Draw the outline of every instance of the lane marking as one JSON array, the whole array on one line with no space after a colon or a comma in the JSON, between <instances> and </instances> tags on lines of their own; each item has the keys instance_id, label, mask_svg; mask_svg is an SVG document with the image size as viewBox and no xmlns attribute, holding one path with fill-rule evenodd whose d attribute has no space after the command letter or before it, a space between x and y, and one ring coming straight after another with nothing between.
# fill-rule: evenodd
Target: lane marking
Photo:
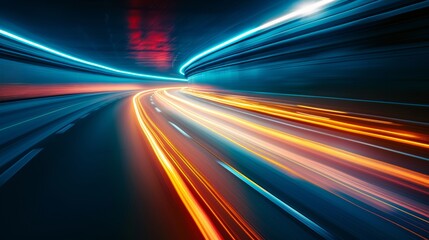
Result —
<instances>
[{"instance_id":1,"label":"lane marking","mask_svg":"<svg viewBox=\"0 0 429 240\"><path fill-rule=\"evenodd\" d=\"M67 125L55 133L58 134L62 134L64 133L72 127L75 125L72 123L71 123Z\"/></svg>"},{"instance_id":2,"label":"lane marking","mask_svg":"<svg viewBox=\"0 0 429 240\"><path fill-rule=\"evenodd\" d=\"M12 177L19 171L33 158L40 152L44 149L42 148L37 148L39 149L34 149L29 152L16 162L10 167L0 175L0 187L2 186Z\"/></svg>"},{"instance_id":3,"label":"lane marking","mask_svg":"<svg viewBox=\"0 0 429 240\"><path fill-rule=\"evenodd\" d=\"M160 113L161 111L159 108L155 107L155 110Z\"/></svg>"},{"instance_id":4,"label":"lane marking","mask_svg":"<svg viewBox=\"0 0 429 240\"><path fill-rule=\"evenodd\" d=\"M326 239L335 239L331 234L314 222L296 210L279 199L250 179L230 166L222 162L218 161L220 165L242 181L268 199L296 219L311 229L322 237Z\"/></svg>"},{"instance_id":5,"label":"lane marking","mask_svg":"<svg viewBox=\"0 0 429 240\"><path fill-rule=\"evenodd\" d=\"M189 135L183 130L173 123L169 121L170 124L183 135L189 138L193 138Z\"/></svg>"}]
</instances>

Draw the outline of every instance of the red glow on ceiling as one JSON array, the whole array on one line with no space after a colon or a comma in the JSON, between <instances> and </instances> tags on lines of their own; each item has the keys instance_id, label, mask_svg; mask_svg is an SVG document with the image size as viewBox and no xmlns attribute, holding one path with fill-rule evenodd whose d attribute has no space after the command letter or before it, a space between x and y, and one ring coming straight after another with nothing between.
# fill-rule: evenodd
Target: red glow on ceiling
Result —
<instances>
[{"instance_id":1,"label":"red glow on ceiling","mask_svg":"<svg viewBox=\"0 0 429 240\"><path fill-rule=\"evenodd\" d=\"M172 50L170 35L172 28L169 19L165 13L159 11L139 9L135 9L130 11L128 17L129 41L129 48L131 52L131 57L137 60L138 63L145 66L150 66L154 67L158 70L167 70L170 68L172 60Z\"/></svg>"}]
</instances>

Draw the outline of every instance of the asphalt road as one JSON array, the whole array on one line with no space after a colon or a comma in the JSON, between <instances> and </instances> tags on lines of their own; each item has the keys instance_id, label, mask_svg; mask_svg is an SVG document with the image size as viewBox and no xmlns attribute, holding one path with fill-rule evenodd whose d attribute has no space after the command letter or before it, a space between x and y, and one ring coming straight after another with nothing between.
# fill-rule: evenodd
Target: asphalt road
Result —
<instances>
[{"instance_id":1,"label":"asphalt road","mask_svg":"<svg viewBox=\"0 0 429 240\"><path fill-rule=\"evenodd\" d=\"M168 88L142 92L134 98L135 107L142 129L148 137L162 167L169 177L190 212L196 212L194 219L206 237L228 236L238 238L249 237L275 239L289 238L294 239L325 238L395 239L424 238L428 236L428 153L427 123L418 119L422 115L406 118L397 118L400 113L391 111L392 107L397 110L405 108L422 113L427 110L427 106L413 106L382 102L359 102L361 109L357 112L349 111L357 109L349 106L357 101L338 99L328 101L320 98L300 99L296 96L277 98L265 95L237 94L213 90ZM378 115L373 113L378 107Z\"/></svg>"},{"instance_id":2,"label":"asphalt road","mask_svg":"<svg viewBox=\"0 0 429 240\"><path fill-rule=\"evenodd\" d=\"M22 239L40 237L51 239L92 239L97 238L118 239L169 239L173 238L188 239L213 238L324 239L420 239L428 236L428 191L429 181L427 121L421 113L428 112L428 106L413 106L396 103L364 102L341 99L326 99L315 97L279 96L257 93L239 93L202 89L162 88L133 92L73 95L2 103L0 109L3 117L0 126L3 132L0 152L2 159L0 197L0 224L3 236L7 239Z\"/></svg>"},{"instance_id":3,"label":"asphalt road","mask_svg":"<svg viewBox=\"0 0 429 240\"><path fill-rule=\"evenodd\" d=\"M130 105L130 93L120 94L85 94L81 96L76 95L27 100L3 104L3 111L6 107L17 109L13 104L27 105L31 103L38 106L32 108L34 113L29 111L13 114L14 124L22 122L22 118L39 121L23 127L22 134L7 135L8 139L2 146L3 153L15 146L17 150L25 149L3 166L11 166L2 173L3 178L7 177L0 190L0 223L2 235L6 239L24 239L33 238L56 239L91 239L98 238L117 239L130 238L135 239L144 237L165 238L172 234L193 238L198 232L190 218L174 192L170 191L169 186L162 183L162 174L153 174L151 162L147 160L150 156L144 146L144 139L135 129L138 125L130 125ZM85 106L64 113L56 110L78 103ZM142 145L132 147L128 145L129 138L137 138ZM43 133L43 139L32 145L28 145L27 139L39 138L40 133ZM34 118L55 111L45 122L42 117ZM169 231L165 231L165 225L169 225ZM48 102L47 104L37 104L41 101ZM127 151L133 151L139 155L131 154ZM6 159L6 155L2 155L2 161ZM11 169L14 174L7 174ZM3 124L11 123L10 119ZM14 166L20 165L19 170Z\"/></svg>"}]
</instances>

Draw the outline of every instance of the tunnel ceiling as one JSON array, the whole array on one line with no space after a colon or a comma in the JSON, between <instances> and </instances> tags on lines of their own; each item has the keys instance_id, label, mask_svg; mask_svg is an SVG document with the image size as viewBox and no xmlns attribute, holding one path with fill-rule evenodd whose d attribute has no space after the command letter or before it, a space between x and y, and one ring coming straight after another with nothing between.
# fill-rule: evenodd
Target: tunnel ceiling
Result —
<instances>
[{"instance_id":1,"label":"tunnel ceiling","mask_svg":"<svg viewBox=\"0 0 429 240\"><path fill-rule=\"evenodd\" d=\"M15 0L4 2L0 8L0 17L1 27L56 49L93 61L125 70L170 76L178 76L178 68L189 58L207 48L240 32L284 13L296 5L297 0L282 1L278 0L261 1L257 0L182 0L178 1L168 0L109 0L37 1Z\"/></svg>"}]
</instances>

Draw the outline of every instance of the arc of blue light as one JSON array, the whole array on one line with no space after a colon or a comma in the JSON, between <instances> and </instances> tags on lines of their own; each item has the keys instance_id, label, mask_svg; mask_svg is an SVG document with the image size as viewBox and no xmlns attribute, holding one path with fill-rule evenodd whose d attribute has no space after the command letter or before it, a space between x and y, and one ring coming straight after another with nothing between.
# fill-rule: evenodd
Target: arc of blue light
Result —
<instances>
[{"instance_id":1,"label":"arc of blue light","mask_svg":"<svg viewBox=\"0 0 429 240\"><path fill-rule=\"evenodd\" d=\"M284 202L253 181L243 174L234 168L227 164L222 162L218 161L219 164L239 179L268 199L282 209L299 221L317 233L325 239L335 239L332 235L319 225L302 214L289 205Z\"/></svg>"},{"instance_id":2,"label":"arc of blue light","mask_svg":"<svg viewBox=\"0 0 429 240\"><path fill-rule=\"evenodd\" d=\"M307 5L289 13L273 20L265 23L259 26L244 32L211 48L208 49L196 55L190 59L181 66L179 70L180 74L184 75L184 70L190 65L196 61L212 53L229 45L245 38L253 34L258 32L280 24L292 19L310 14L317 11L322 8L337 0L322 0L315 3Z\"/></svg>"},{"instance_id":3,"label":"arc of blue light","mask_svg":"<svg viewBox=\"0 0 429 240\"><path fill-rule=\"evenodd\" d=\"M110 72L141 78L148 78L161 80L178 81L187 81L187 79L181 78L167 77L148 74L137 73L128 71L121 70L103 65L78 58L73 56L53 49L42 45L32 41L11 33L7 31L0 29L0 35L10 39L27 45L35 48L58 56L69 60L100 69Z\"/></svg>"}]
</instances>

